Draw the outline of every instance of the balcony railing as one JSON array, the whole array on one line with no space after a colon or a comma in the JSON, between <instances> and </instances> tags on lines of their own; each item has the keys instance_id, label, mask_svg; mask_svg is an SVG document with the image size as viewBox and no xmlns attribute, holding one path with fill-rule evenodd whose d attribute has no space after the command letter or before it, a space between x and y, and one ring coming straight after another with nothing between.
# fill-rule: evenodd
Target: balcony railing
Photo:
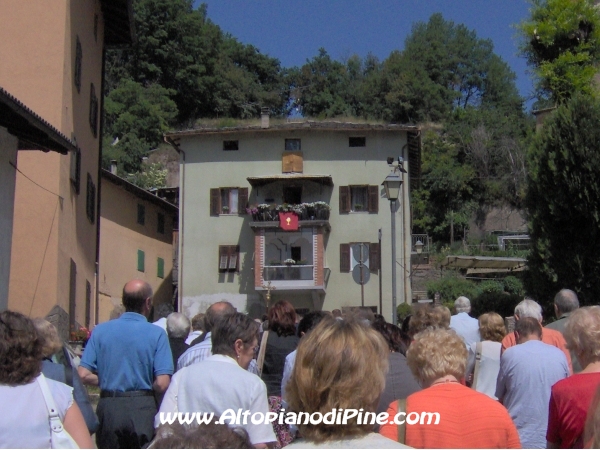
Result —
<instances>
[{"instance_id":1,"label":"balcony railing","mask_svg":"<svg viewBox=\"0 0 600 450\"><path fill-rule=\"evenodd\" d=\"M271 205L263 204L247 208L247 213L252 215L253 221L279 221L279 212L294 212L299 216L299 220L329 220L331 207L325 202L316 202L312 203L291 204Z\"/></svg>"},{"instance_id":2,"label":"balcony railing","mask_svg":"<svg viewBox=\"0 0 600 450\"><path fill-rule=\"evenodd\" d=\"M264 267L263 272L263 279L266 281L285 281L308 280L313 280L314 265L272 265Z\"/></svg>"}]
</instances>

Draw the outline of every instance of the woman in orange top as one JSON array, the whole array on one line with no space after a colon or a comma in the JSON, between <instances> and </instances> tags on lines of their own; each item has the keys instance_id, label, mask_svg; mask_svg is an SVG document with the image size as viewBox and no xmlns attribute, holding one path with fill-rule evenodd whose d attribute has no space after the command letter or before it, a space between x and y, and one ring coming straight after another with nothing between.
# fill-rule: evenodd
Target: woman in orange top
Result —
<instances>
[{"instance_id":1,"label":"woman in orange top","mask_svg":"<svg viewBox=\"0 0 600 450\"><path fill-rule=\"evenodd\" d=\"M407 353L407 361L411 370L425 390L409 395L406 401L406 416L400 414L396 419L401 420L406 417L412 422L416 417L417 412L420 416L419 423L412 425L407 423L405 427L405 438L403 443L414 448L521 448L518 432L507 411L502 405L483 394L464 386L467 357L467 351L463 341L453 330L424 330L417 334ZM388 423L381 426L380 433L389 438L399 441L398 424ZM388 409L390 423L398 414L398 402L392 402ZM421 413L439 413L439 423L435 424L435 415L428 425L429 417Z\"/></svg>"}]
</instances>

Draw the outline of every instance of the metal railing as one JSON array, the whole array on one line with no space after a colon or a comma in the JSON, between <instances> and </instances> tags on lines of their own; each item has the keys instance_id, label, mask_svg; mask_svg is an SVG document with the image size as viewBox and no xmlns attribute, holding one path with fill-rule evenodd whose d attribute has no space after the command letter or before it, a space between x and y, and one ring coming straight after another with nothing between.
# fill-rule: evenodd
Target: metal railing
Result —
<instances>
[{"instance_id":1,"label":"metal railing","mask_svg":"<svg viewBox=\"0 0 600 450\"><path fill-rule=\"evenodd\" d=\"M415 244L419 241L423 244L422 253L429 253L430 251L430 245L429 238L427 234L412 234L411 239L412 244L411 249L412 254L417 252Z\"/></svg>"},{"instance_id":2,"label":"metal railing","mask_svg":"<svg viewBox=\"0 0 600 450\"><path fill-rule=\"evenodd\" d=\"M272 265L264 267L263 272L263 278L265 281L292 280L313 280L314 265Z\"/></svg>"}]
</instances>

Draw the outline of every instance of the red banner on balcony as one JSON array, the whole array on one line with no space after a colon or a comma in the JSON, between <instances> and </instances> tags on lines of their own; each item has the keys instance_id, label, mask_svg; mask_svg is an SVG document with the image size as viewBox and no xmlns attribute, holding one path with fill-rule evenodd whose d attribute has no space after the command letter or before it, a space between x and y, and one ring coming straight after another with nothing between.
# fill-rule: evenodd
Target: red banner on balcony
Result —
<instances>
[{"instance_id":1,"label":"red banner on balcony","mask_svg":"<svg viewBox=\"0 0 600 450\"><path fill-rule=\"evenodd\" d=\"M279 212L280 227L284 230L291 231L298 230L298 215L294 212Z\"/></svg>"}]
</instances>

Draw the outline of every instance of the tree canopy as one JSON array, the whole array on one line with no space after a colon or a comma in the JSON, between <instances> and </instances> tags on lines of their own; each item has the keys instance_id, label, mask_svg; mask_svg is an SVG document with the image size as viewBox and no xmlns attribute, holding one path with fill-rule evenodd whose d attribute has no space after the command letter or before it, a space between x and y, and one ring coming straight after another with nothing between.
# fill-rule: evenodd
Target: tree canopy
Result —
<instances>
[{"instance_id":1,"label":"tree canopy","mask_svg":"<svg viewBox=\"0 0 600 450\"><path fill-rule=\"evenodd\" d=\"M596 303L600 285L600 280L597 275L600 270L600 178L598 170L600 166L600 103L591 97L578 94L564 104L548 119L531 147L529 155L529 176L526 203L529 216L532 245L528 263L529 267L527 283L528 291L541 301L549 302L560 289L567 287L577 292L580 296L583 304Z\"/></svg>"}]
</instances>

